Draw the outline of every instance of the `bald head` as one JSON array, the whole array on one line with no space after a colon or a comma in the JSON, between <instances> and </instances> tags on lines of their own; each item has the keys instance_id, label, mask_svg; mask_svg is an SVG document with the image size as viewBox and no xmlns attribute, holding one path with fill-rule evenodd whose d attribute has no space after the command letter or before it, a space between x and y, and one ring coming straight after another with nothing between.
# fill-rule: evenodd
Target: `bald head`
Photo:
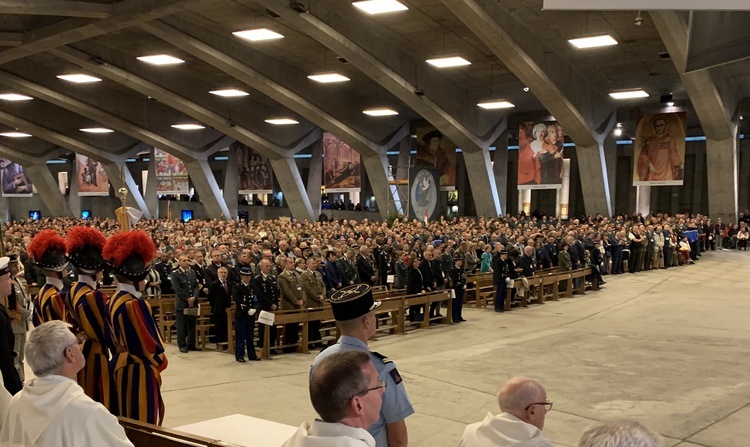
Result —
<instances>
[{"instance_id":1,"label":"bald head","mask_svg":"<svg viewBox=\"0 0 750 447\"><path fill-rule=\"evenodd\" d=\"M534 380L522 377L517 377L509 380L500 390L498 394L498 401L501 411L511 413L514 411L523 411L531 404L537 402L542 402L546 396L545 390L540 383Z\"/></svg>"}]
</instances>

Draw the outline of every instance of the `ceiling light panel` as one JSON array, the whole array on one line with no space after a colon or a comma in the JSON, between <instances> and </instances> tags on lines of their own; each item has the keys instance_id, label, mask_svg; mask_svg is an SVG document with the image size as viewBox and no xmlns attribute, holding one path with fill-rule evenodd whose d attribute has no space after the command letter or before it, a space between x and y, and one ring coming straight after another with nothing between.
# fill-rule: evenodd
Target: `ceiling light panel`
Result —
<instances>
[{"instance_id":1,"label":"ceiling light panel","mask_svg":"<svg viewBox=\"0 0 750 447\"><path fill-rule=\"evenodd\" d=\"M440 68L445 68L463 66L469 65L472 63L467 60L461 57L456 56L450 57L430 59L425 62L435 67Z\"/></svg>"},{"instance_id":2,"label":"ceiling light panel","mask_svg":"<svg viewBox=\"0 0 750 447\"><path fill-rule=\"evenodd\" d=\"M395 12L404 11L408 10L408 7L396 0L368 0L366 1L357 1L352 3L355 7L368 14L373 15Z\"/></svg>"},{"instance_id":3,"label":"ceiling light panel","mask_svg":"<svg viewBox=\"0 0 750 447\"><path fill-rule=\"evenodd\" d=\"M204 126L197 124L188 123L185 123L181 124L177 124L171 125L171 127L176 129L183 130L196 130L205 129L205 126Z\"/></svg>"},{"instance_id":4,"label":"ceiling light panel","mask_svg":"<svg viewBox=\"0 0 750 447\"><path fill-rule=\"evenodd\" d=\"M321 83L334 83L350 81L351 79L338 73L320 73L322 74L309 75L308 78L314 81Z\"/></svg>"},{"instance_id":5,"label":"ceiling light panel","mask_svg":"<svg viewBox=\"0 0 750 447\"><path fill-rule=\"evenodd\" d=\"M70 82L77 83L89 83L100 82L102 79L92 76L84 74L70 74L66 75L58 75L57 78Z\"/></svg>"},{"instance_id":6,"label":"ceiling light panel","mask_svg":"<svg viewBox=\"0 0 750 447\"><path fill-rule=\"evenodd\" d=\"M11 101L26 101L31 100L34 98L27 96L23 95L14 93L3 93L5 94L0 94L0 100Z\"/></svg>"},{"instance_id":7,"label":"ceiling light panel","mask_svg":"<svg viewBox=\"0 0 750 447\"><path fill-rule=\"evenodd\" d=\"M632 89L630 90L626 90L611 92L609 94L610 97L620 100L627 99L644 98L650 95L642 89Z\"/></svg>"},{"instance_id":8,"label":"ceiling light panel","mask_svg":"<svg viewBox=\"0 0 750 447\"><path fill-rule=\"evenodd\" d=\"M273 119L269 119L265 120L266 123L276 125L292 125L299 124L299 122L295 120L288 118L277 118Z\"/></svg>"},{"instance_id":9,"label":"ceiling light panel","mask_svg":"<svg viewBox=\"0 0 750 447\"><path fill-rule=\"evenodd\" d=\"M579 49L584 49L616 45L619 43L609 35L600 35L602 36L597 36L578 38L568 40L572 45Z\"/></svg>"},{"instance_id":10,"label":"ceiling light panel","mask_svg":"<svg viewBox=\"0 0 750 447\"><path fill-rule=\"evenodd\" d=\"M252 42L272 40L284 38L283 35L268 29L264 28L259 28L261 29L256 29L240 31L233 32L232 34L238 37Z\"/></svg>"},{"instance_id":11,"label":"ceiling light panel","mask_svg":"<svg viewBox=\"0 0 750 447\"><path fill-rule=\"evenodd\" d=\"M391 116L398 115L398 112L392 109L386 108L375 108L371 109L362 110L364 114L375 117L387 116Z\"/></svg>"},{"instance_id":12,"label":"ceiling light panel","mask_svg":"<svg viewBox=\"0 0 750 447\"><path fill-rule=\"evenodd\" d=\"M12 138L25 138L33 136L31 135L26 133L14 131L10 131L12 132L6 132L0 133L0 136Z\"/></svg>"},{"instance_id":13,"label":"ceiling light panel","mask_svg":"<svg viewBox=\"0 0 750 447\"><path fill-rule=\"evenodd\" d=\"M498 100L494 101L487 101L476 104L481 108L489 110L499 109L514 108L515 105L507 101L503 100Z\"/></svg>"},{"instance_id":14,"label":"ceiling light panel","mask_svg":"<svg viewBox=\"0 0 750 447\"><path fill-rule=\"evenodd\" d=\"M82 132L98 134L112 133L115 131L114 130L106 128L96 127L92 127L94 128L84 128L78 129Z\"/></svg>"},{"instance_id":15,"label":"ceiling light panel","mask_svg":"<svg viewBox=\"0 0 750 447\"><path fill-rule=\"evenodd\" d=\"M250 94L242 90L234 89L225 89L219 90L210 91L211 94L223 97L238 97L247 96Z\"/></svg>"},{"instance_id":16,"label":"ceiling light panel","mask_svg":"<svg viewBox=\"0 0 750 447\"><path fill-rule=\"evenodd\" d=\"M158 55L153 55L137 57L138 60L154 65L160 66L169 65L179 64L184 63L184 60L169 55L163 54L156 54Z\"/></svg>"}]
</instances>

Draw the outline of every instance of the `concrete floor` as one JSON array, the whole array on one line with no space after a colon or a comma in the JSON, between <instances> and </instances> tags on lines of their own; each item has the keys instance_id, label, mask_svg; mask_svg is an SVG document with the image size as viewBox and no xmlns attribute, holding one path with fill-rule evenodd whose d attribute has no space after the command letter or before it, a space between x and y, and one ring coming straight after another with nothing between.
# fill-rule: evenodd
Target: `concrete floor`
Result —
<instances>
[{"instance_id":1,"label":"concrete floor","mask_svg":"<svg viewBox=\"0 0 750 447\"><path fill-rule=\"evenodd\" d=\"M750 436L750 384L748 377L750 299L746 295L750 280L750 255L746 252L706 253L696 265L607 278L609 282L602 291L503 314L485 310L465 309L467 323L412 332L404 336L388 336L371 343L371 348L387 355L397 363L416 413L407 419L411 446L456 446L466 424L481 420L488 411L497 413L496 391L510 376L522 375L540 379L555 407L547 416L546 436L559 446L574 446L581 432L594 421L624 417L645 420L666 437L668 446L745 447ZM308 369L314 355L291 354L260 362L237 364L232 355L210 352L180 354L174 345L168 346L169 366L163 376L167 428L236 413L241 413L296 426L315 415L308 398L307 385Z\"/></svg>"}]
</instances>

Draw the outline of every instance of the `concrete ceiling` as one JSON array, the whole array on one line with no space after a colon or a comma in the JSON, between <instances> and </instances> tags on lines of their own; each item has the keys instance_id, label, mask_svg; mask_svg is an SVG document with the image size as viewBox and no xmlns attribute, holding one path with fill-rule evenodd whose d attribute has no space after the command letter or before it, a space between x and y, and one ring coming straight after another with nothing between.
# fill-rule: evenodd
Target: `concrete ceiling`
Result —
<instances>
[{"instance_id":1,"label":"concrete ceiling","mask_svg":"<svg viewBox=\"0 0 750 447\"><path fill-rule=\"evenodd\" d=\"M225 135L261 142L267 156L301 149L297 143L320 127L333 133L359 137L364 146L382 144L404 124L420 117L405 98L371 73L362 72L352 63L342 63L334 52L284 19L268 13L269 6L284 7L285 0L100 1L26 0L28 11L16 8L20 14L0 14L0 67L0 92L25 92L36 99L29 102L0 102L0 111L112 154L125 154L139 143L144 132L169 142L177 149L200 152ZM542 103L523 85L468 26L451 12L444 0L403 0L409 11L368 17L352 6L350 0L304 0L302 5L358 47L398 74L403 83L425 89L427 96L476 136L488 133L508 114L546 116ZM616 110L627 128L639 114L659 110L659 95L670 94L689 111L689 128L700 131L674 62L659 56L666 48L647 13L641 26L634 25L634 12L607 11L599 12L542 11L542 0L503 0L500 7L526 30L528 43L543 50L541 58L555 56L566 64L563 71L586 80L586 86L603 103ZM32 138L16 140L1 138L0 144L39 158L57 147L37 134ZM750 93L749 62L745 60L717 67L745 98ZM620 45L583 51L571 47L568 38L610 33ZM231 36L233 31L265 27L285 35L284 39L253 43ZM425 59L458 54L472 62L470 66L440 70L426 65ZM623 104L610 101L608 91L642 87L652 96ZM185 64L157 67L137 61L137 56L164 52L185 60ZM320 85L305 78L309 73L337 71L352 79L345 84ZM71 84L57 79L56 75L77 72L89 73L104 79L96 84ZM478 110L477 101L504 98L517 106L509 112ZM363 115L361 109L385 105L400 112L396 117L374 118ZM248 90L250 97L220 98L207 92L225 87ZM111 127L119 123L118 132L104 135L85 135L77 129L97 125ZM282 128L264 123L264 118L291 116L301 124ZM207 129L188 132L171 129L173 123L203 121ZM0 121L0 131L12 129L11 120ZM11 2L0 1L0 12L7 12ZM215 50L221 57L206 56L205 48Z\"/></svg>"}]
</instances>

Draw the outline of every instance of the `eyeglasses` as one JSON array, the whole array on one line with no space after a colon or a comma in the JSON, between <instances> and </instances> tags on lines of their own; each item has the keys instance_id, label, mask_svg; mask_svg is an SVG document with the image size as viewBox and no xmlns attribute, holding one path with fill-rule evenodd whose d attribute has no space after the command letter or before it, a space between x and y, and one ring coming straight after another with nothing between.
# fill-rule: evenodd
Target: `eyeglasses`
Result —
<instances>
[{"instance_id":1,"label":"eyeglasses","mask_svg":"<svg viewBox=\"0 0 750 447\"><path fill-rule=\"evenodd\" d=\"M379 381L377 386L362 391L352 396L352 398L356 397L360 397L365 395L371 391L374 391L382 388L385 392L387 384L383 381Z\"/></svg>"},{"instance_id":2,"label":"eyeglasses","mask_svg":"<svg viewBox=\"0 0 750 447\"><path fill-rule=\"evenodd\" d=\"M532 406L537 405L543 405L548 413L551 410L553 406L553 402L545 401L547 402L541 402L533 403L529 405L525 408L525 411L529 410Z\"/></svg>"}]
</instances>

